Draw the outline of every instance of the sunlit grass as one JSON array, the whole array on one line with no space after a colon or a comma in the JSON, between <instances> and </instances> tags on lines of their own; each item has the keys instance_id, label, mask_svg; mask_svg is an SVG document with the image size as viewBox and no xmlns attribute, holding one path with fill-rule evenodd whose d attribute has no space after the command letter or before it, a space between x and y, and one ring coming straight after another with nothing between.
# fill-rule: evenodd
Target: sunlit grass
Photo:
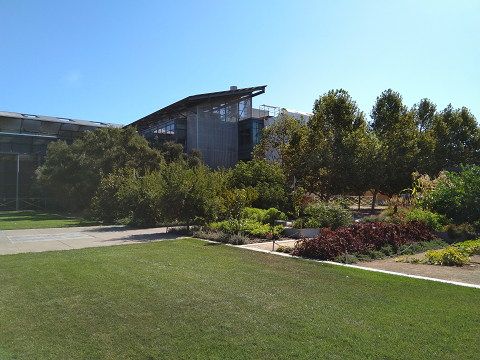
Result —
<instances>
[{"instance_id":1,"label":"sunlit grass","mask_svg":"<svg viewBox=\"0 0 480 360\"><path fill-rule=\"evenodd\" d=\"M0 212L0 230L26 229L45 228L53 228L101 225L95 221L88 221L83 219L61 216L54 214L44 213L32 211L11 211L9 212Z\"/></svg>"},{"instance_id":2,"label":"sunlit grass","mask_svg":"<svg viewBox=\"0 0 480 360\"><path fill-rule=\"evenodd\" d=\"M337 359L470 359L478 357L479 311L479 290L446 284L377 273L262 253L189 239L135 245L1 256L2 297L0 304L1 359Z\"/></svg>"}]
</instances>

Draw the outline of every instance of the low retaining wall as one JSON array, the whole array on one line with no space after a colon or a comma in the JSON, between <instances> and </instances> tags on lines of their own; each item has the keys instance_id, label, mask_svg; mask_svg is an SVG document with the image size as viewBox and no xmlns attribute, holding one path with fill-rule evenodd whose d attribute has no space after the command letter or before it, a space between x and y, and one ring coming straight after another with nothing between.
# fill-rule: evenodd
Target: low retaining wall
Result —
<instances>
[{"instance_id":1,"label":"low retaining wall","mask_svg":"<svg viewBox=\"0 0 480 360\"><path fill-rule=\"evenodd\" d=\"M300 236L303 236L309 238L313 238L319 235L321 228L307 228L303 229L291 228L285 228L285 230L284 235L288 237L296 239L300 238Z\"/></svg>"}]
</instances>

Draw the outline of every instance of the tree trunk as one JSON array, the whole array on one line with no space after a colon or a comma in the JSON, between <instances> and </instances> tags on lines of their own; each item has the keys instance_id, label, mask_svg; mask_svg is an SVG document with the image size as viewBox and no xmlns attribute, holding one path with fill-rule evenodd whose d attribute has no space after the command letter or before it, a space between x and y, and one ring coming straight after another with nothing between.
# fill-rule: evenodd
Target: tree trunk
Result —
<instances>
[{"instance_id":1,"label":"tree trunk","mask_svg":"<svg viewBox=\"0 0 480 360\"><path fill-rule=\"evenodd\" d=\"M372 194L373 195L372 200L372 204L371 211L373 212L375 209L376 200L378 192L378 191L379 190L375 189Z\"/></svg>"}]
</instances>

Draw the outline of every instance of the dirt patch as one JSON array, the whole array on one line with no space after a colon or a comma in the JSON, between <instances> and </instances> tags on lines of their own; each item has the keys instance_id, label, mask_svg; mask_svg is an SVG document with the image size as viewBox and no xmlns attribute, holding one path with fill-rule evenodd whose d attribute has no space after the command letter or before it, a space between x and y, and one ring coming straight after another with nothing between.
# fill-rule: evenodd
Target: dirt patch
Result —
<instances>
[{"instance_id":1,"label":"dirt patch","mask_svg":"<svg viewBox=\"0 0 480 360\"><path fill-rule=\"evenodd\" d=\"M471 261L464 265L459 267L455 266L448 266L406 263L404 262L396 262L394 258L389 258L367 262L360 262L354 265L362 267L396 272L410 275L414 275L459 282L477 285L480 285L480 255L471 256ZM410 256L410 259L414 257L424 260L426 252L422 253Z\"/></svg>"},{"instance_id":2,"label":"dirt patch","mask_svg":"<svg viewBox=\"0 0 480 360\"><path fill-rule=\"evenodd\" d=\"M480 285L480 255L471 256L471 261L461 267L419 264L415 264L395 261L395 257L387 258L380 260L376 260L369 262L359 262L353 265L361 267L389 271L403 274L421 276L425 277L471 284ZM272 251L272 249L276 250L278 246L293 247L296 242L293 240L279 240L274 243L268 242L245 245L243 247L259 250ZM415 257L424 260L426 252L418 254L409 257L410 259Z\"/></svg>"}]
</instances>

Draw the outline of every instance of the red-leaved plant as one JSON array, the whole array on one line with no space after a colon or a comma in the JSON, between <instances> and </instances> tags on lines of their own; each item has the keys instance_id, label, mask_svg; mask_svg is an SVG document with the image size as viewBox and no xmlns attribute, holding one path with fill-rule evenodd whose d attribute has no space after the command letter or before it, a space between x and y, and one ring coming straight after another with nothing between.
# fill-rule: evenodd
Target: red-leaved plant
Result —
<instances>
[{"instance_id":1,"label":"red-leaved plant","mask_svg":"<svg viewBox=\"0 0 480 360\"><path fill-rule=\"evenodd\" d=\"M333 231L330 228L322 229L320 233L316 238L308 239L305 238L298 241L291 255L326 260L331 260L338 256L346 251L351 254L356 252L363 254L371 250L378 250L389 243L395 251L401 245L424 241L429 241L435 238L428 229L426 223L415 220L398 224L378 223L357 223L349 227L343 227Z\"/></svg>"}]
</instances>

